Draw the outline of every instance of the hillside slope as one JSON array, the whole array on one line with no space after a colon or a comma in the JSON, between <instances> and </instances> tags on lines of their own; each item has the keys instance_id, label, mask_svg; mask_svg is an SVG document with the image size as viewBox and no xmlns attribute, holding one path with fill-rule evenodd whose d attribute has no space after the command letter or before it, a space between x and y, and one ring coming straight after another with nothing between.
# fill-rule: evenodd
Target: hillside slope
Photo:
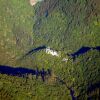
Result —
<instances>
[{"instance_id":1,"label":"hillside slope","mask_svg":"<svg viewBox=\"0 0 100 100\"><path fill-rule=\"evenodd\" d=\"M0 0L0 67L0 83L0 96L1 100L5 100L6 97L9 100L76 100L86 100L88 99L99 100L100 80L99 75L100 77L100 5L100 0L44 0L38 3L33 6L31 6L28 0L10 0L9 2L6 0ZM6 75L7 71L3 70L3 66L12 66L11 69L18 69L14 67L29 69L33 70L34 69L39 69L37 70L46 69L44 70L51 69L51 76L46 76L44 79L44 83L39 76L38 79L31 74L25 74L26 77L18 77L18 75L13 76L12 72ZM46 48L50 48L52 52L57 52L60 56L54 56L46 52ZM19 69L17 74L26 73ZM9 69L9 67L6 68Z\"/></svg>"}]
</instances>

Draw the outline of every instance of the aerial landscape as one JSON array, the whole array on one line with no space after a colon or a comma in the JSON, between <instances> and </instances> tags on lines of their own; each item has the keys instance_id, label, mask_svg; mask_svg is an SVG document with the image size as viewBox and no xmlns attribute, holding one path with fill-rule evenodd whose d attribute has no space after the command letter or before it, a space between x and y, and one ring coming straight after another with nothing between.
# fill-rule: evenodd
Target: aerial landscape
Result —
<instances>
[{"instance_id":1,"label":"aerial landscape","mask_svg":"<svg viewBox=\"0 0 100 100\"><path fill-rule=\"evenodd\" d=\"M100 100L100 0L0 0L0 100Z\"/></svg>"}]
</instances>

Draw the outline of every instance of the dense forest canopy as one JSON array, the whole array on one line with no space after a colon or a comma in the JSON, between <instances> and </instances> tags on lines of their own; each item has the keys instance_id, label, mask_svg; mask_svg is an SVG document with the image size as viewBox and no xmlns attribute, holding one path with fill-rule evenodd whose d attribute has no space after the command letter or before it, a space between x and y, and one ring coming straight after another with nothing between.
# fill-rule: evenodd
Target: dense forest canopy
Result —
<instances>
[{"instance_id":1,"label":"dense forest canopy","mask_svg":"<svg viewBox=\"0 0 100 100\"><path fill-rule=\"evenodd\" d=\"M2 67L0 67L0 96L1 100L13 100L72 100L76 99L79 100L85 100L91 98L94 100L99 100L99 95L98 90L100 89L100 85L98 85L100 82L100 35L100 0L37 0L35 5L30 5L30 1L36 1L34 0L0 0L0 66L11 66L13 69L18 67L22 67L27 68L32 70L38 68L40 71L43 67L46 70L51 69L51 75L45 77L44 83L41 79L41 75L37 78L28 73L26 78L11 75L3 74L1 72ZM59 54L61 56L53 56L47 53L45 49L50 47L50 50Z\"/></svg>"}]
</instances>

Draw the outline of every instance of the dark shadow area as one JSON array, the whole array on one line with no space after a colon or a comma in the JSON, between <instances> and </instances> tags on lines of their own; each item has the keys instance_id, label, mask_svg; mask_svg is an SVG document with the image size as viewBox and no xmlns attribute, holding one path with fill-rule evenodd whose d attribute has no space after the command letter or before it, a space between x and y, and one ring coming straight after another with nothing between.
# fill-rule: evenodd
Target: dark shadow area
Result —
<instances>
[{"instance_id":1,"label":"dark shadow area","mask_svg":"<svg viewBox=\"0 0 100 100\"><path fill-rule=\"evenodd\" d=\"M31 75L36 75L36 79L39 77L37 76L41 76L43 81L45 81L45 76L47 75L51 75L51 70L50 69L44 70L44 69L43 67L40 71L37 67L37 69L31 69L19 67L15 68L8 66L6 66L0 65L0 72L1 74L5 74L13 76L24 77L24 78L28 76L26 75L33 74Z\"/></svg>"},{"instance_id":2,"label":"dark shadow area","mask_svg":"<svg viewBox=\"0 0 100 100\"><path fill-rule=\"evenodd\" d=\"M100 88L100 83L95 83L97 84L94 84L88 87L87 93L91 92L98 88Z\"/></svg>"},{"instance_id":3,"label":"dark shadow area","mask_svg":"<svg viewBox=\"0 0 100 100\"><path fill-rule=\"evenodd\" d=\"M43 1L37 10L36 8L36 15L39 16L44 16L45 14L46 11L49 11L46 13L49 13L47 14L46 14L47 16L45 16L46 18L48 15L49 14L56 8L57 8L59 4L59 0L44 0L44 3Z\"/></svg>"},{"instance_id":4,"label":"dark shadow area","mask_svg":"<svg viewBox=\"0 0 100 100\"><path fill-rule=\"evenodd\" d=\"M71 88L69 88L71 97L72 97L72 100L77 100L77 99L74 95L75 91Z\"/></svg>"},{"instance_id":5,"label":"dark shadow area","mask_svg":"<svg viewBox=\"0 0 100 100\"><path fill-rule=\"evenodd\" d=\"M41 50L46 49L46 46L44 45L42 46L40 46L36 48L34 48L26 53L22 58L34 53L35 53Z\"/></svg>"},{"instance_id":6,"label":"dark shadow area","mask_svg":"<svg viewBox=\"0 0 100 100\"><path fill-rule=\"evenodd\" d=\"M48 17L49 13L48 15L48 10L46 10L45 13L45 17Z\"/></svg>"},{"instance_id":7,"label":"dark shadow area","mask_svg":"<svg viewBox=\"0 0 100 100\"><path fill-rule=\"evenodd\" d=\"M95 83L97 84L90 85L87 90L87 94L88 96L87 100L100 100L100 83Z\"/></svg>"},{"instance_id":8,"label":"dark shadow area","mask_svg":"<svg viewBox=\"0 0 100 100\"><path fill-rule=\"evenodd\" d=\"M70 92L70 97L71 95L72 100L77 100L77 96L76 98L74 94L75 94L75 90L74 92L73 87L68 87L67 83L63 80L58 77L56 77L57 81L61 83L63 85L65 85Z\"/></svg>"},{"instance_id":9,"label":"dark shadow area","mask_svg":"<svg viewBox=\"0 0 100 100\"><path fill-rule=\"evenodd\" d=\"M98 47L82 47L77 51L69 55L72 56L73 60L74 59L80 55L81 55L89 51L90 50L96 50L100 51L100 46L96 46Z\"/></svg>"}]
</instances>

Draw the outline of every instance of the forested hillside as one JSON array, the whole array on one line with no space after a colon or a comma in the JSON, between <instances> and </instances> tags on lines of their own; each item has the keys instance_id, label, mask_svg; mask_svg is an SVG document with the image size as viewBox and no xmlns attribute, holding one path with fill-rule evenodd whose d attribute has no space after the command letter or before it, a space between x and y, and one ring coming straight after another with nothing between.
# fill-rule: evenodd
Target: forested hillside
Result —
<instances>
[{"instance_id":1,"label":"forested hillside","mask_svg":"<svg viewBox=\"0 0 100 100\"><path fill-rule=\"evenodd\" d=\"M0 0L0 100L59 100L99 100L100 96L100 77L99 79L100 73L100 5L100 0L41 0L32 6L28 0ZM34 72L37 76L33 76L33 70L36 69L38 70ZM49 75L44 71L48 70ZM43 72L39 72L40 69ZM22 75L24 72L24 76ZM16 69L19 68L19 70Z\"/></svg>"}]
</instances>

